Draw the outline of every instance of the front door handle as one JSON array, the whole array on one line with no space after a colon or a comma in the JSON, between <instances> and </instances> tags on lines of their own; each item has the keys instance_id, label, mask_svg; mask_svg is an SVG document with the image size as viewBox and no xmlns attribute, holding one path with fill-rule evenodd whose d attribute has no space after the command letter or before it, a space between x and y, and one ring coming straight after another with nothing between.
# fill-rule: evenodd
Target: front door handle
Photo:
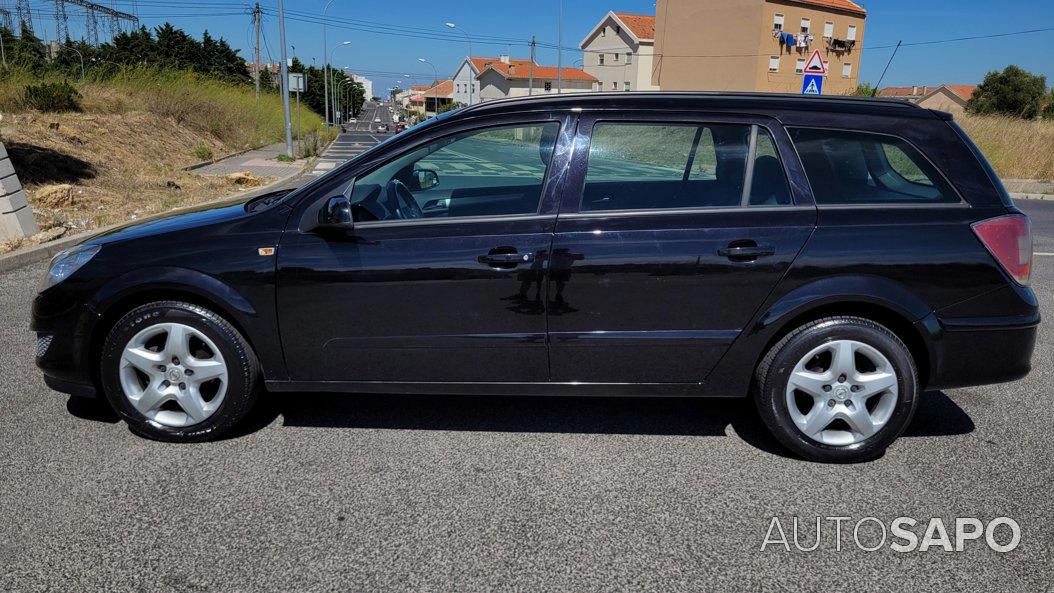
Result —
<instances>
[{"instance_id":1,"label":"front door handle","mask_svg":"<svg viewBox=\"0 0 1054 593\"><path fill-rule=\"evenodd\" d=\"M534 253L525 253L507 252L496 250L492 250L489 254L482 255L477 258L480 263L497 268L512 268L524 264L533 262L535 258Z\"/></svg>"},{"instance_id":2,"label":"front door handle","mask_svg":"<svg viewBox=\"0 0 1054 593\"><path fill-rule=\"evenodd\" d=\"M775 248L770 245L731 244L727 247L718 250L718 255L736 261L736 260L745 261L755 260L761 257L771 256L775 255Z\"/></svg>"}]
</instances>

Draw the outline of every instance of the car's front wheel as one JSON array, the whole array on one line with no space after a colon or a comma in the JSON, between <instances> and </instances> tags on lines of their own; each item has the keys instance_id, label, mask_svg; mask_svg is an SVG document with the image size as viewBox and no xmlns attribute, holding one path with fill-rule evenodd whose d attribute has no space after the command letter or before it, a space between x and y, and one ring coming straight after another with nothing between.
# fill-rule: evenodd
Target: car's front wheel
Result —
<instances>
[{"instance_id":1,"label":"car's front wheel","mask_svg":"<svg viewBox=\"0 0 1054 593\"><path fill-rule=\"evenodd\" d=\"M790 450L807 459L824 462L853 462L870 460L881 455L911 422L917 405L918 380L916 366L910 351L898 337L882 325L859 317L831 317L811 322L791 332L770 349L757 369L755 401L761 417L777 439Z\"/></svg>"},{"instance_id":2,"label":"car's front wheel","mask_svg":"<svg viewBox=\"0 0 1054 593\"><path fill-rule=\"evenodd\" d=\"M208 309L186 302L164 301L146 304L127 313L113 326L104 343L101 358L101 377L105 393L110 403L136 433L159 440L193 442L214 439L232 428L245 417L257 398L260 371L256 357L246 340L228 321Z\"/></svg>"}]
</instances>

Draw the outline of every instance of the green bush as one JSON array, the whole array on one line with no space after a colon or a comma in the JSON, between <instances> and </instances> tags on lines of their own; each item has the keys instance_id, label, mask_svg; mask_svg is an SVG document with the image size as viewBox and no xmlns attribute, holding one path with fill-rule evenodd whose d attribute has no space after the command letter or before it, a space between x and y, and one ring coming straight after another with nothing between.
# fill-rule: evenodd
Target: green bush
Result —
<instances>
[{"instance_id":1,"label":"green bush","mask_svg":"<svg viewBox=\"0 0 1054 593\"><path fill-rule=\"evenodd\" d=\"M199 140L194 149L194 153L195 157L202 161L211 160L214 155L212 148L203 140Z\"/></svg>"},{"instance_id":2,"label":"green bush","mask_svg":"<svg viewBox=\"0 0 1054 593\"><path fill-rule=\"evenodd\" d=\"M1035 75L1019 67L1012 65L1000 72L989 72L982 83L978 86L967 105L967 111L977 114L996 114L1027 119L1033 119L1040 115L1044 97L1047 93L1046 80L1043 75Z\"/></svg>"},{"instance_id":3,"label":"green bush","mask_svg":"<svg viewBox=\"0 0 1054 593\"><path fill-rule=\"evenodd\" d=\"M66 81L59 83L51 83L31 84L26 86L23 93L23 102L26 107L44 112L58 112L81 111L80 101L81 97L80 93Z\"/></svg>"}]
</instances>

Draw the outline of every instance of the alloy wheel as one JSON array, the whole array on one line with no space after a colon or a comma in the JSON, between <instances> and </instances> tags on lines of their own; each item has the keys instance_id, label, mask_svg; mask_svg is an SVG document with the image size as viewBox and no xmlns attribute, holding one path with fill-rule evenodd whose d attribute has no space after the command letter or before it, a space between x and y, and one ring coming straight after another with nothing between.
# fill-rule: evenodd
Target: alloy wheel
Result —
<instances>
[{"instance_id":1,"label":"alloy wheel","mask_svg":"<svg viewBox=\"0 0 1054 593\"><path fill-rule=\"evenodd\" d=\"M791 418L798 429L810 439L831 446L851 445L868 439L887 424L898 402L898 377L895 369L886 356L873 347L859 341L847 340L835 340L815 348L802 357L791 373L787 383L785 397Z\"/></svg>"},{"instance_id":2,"label":"alloy wheel","mask_svg":"<svg viewBox=\"0 0 1054 593\"><path fill-rule=\"evenodd\" d=\"M202 332L190 326L178 323L161 323L144 329L135 335L124 347L119 365L119 377L122 390L132 406L152 422L169 427L185 427L201 423L214 414L221 405L229 383L227 366L217 345Z\"/></svg>"}]
</instances>

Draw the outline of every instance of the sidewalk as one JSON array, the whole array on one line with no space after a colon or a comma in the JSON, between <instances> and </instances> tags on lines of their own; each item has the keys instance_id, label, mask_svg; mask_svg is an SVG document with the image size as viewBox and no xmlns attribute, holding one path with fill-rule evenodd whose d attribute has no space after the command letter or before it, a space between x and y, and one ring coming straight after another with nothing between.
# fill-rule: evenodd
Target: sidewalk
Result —
<instances>
[{"instance_id":1,"label":"sidewalk","mask_svg":"<svg viewBox=\"0 0 1054 593\"><path fill-rule=\"evenodd\" d=\"M271 177L281 179L289 177L299 172L304 166L304 160L288 163L275 160L276 156L285 152L285 143L278 143L221 160L193 171L196 174L207 176L224 176L240 172L247 172L257 177Z\"/></svg>"}]
</instances>

